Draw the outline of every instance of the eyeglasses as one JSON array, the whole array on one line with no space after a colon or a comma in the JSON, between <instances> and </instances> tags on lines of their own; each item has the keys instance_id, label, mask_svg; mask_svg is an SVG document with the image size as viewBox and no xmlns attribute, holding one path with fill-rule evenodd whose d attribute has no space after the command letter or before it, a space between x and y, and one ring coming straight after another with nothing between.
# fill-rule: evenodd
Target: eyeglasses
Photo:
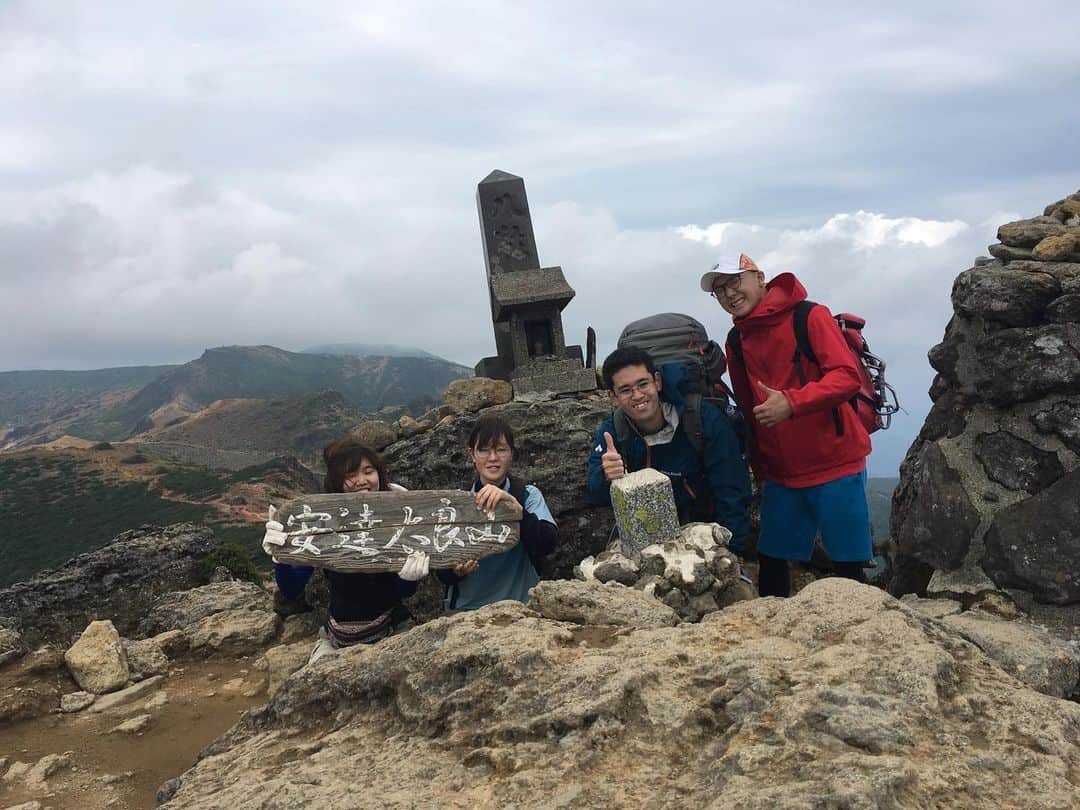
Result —
<instances>
[{"instance_id":1,"label":"eyeglasses","mask_svg":"<svg viewBox=\"0 0 1080 810\"><path fill-rule=\"evenodd\" d=\"M650 390L655 385L655 381L650 378L644 378L631 385L625 385L614 390L615 395L620 399L629 399L635 392L643 394Z\"/></svg>"},{"instance_id":2,"label":"eyeglasses","mask_svg":"<svg viewBox=\"0 0 1080 810\"><path fill-rule=\"evenodd\" d=\"M719 298L735 291L741 282L743 273L750 272L749 269L737 272L733 277L714 283L710 294L715 298Z\"/></svg>"},{"instance_id":3,"label":"eyeglasses","mask_svg":"<svg viewBox=\"0 0 1080 810\"><path fill-rule=\"evenodd\" d=\"M493 454L497 456L509 456L513 450L507 445L501 445L499 446L480 448L476 448L474 451L478 456L485 457Z\"/></svg>"}]
</instances>

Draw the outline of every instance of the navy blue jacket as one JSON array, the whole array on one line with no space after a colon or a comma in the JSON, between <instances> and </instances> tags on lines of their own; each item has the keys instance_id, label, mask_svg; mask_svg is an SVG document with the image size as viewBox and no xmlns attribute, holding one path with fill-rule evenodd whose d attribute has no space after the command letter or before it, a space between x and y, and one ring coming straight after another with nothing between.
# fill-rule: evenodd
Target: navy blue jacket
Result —
<instances>
[{"instance_id":1,"label":"navy blue jacket","mask_svg":"<svg viewBox=\"0 0 1080 810\"><path fill-rule=\"evenodd\" d=\"M677 509L683 520L710 519L729 529L733 536L729 546L734 552L743 553L749 528L749 504L751 496L748 472L735 431L729 419L711 403L701 402L701 418L704 437L702 453L698 453L686 434L681 420L670 443L647 446L628 418L631 430L624 446L620 446L612 417L608 417L596 431L588 461L587 500L595 506L611 506L610 483L604 477L601 458L606 449L605 431L612 436L629 472L635 472L648 466L669 476L672 480ZM684 366L668 365L662 368L661 400L671 403L681 416L685 408L681 387L688 375ZM700 507L702 503L712 503L711 515L694 516L695 506Z\"/></svg>"}]
</instances>

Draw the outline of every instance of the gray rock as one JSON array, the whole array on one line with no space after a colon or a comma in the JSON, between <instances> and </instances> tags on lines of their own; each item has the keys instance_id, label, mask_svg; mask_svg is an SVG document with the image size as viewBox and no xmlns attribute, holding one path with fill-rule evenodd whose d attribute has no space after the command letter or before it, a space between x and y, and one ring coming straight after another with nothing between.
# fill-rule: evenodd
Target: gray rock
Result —
<instances>
[{"instance_id":1,"label":"gray rock","mask_svg":"<svg viewBox=\"0 0 1080 810\"><path fill-rule=\"evenodd\" d=\"M992 593L998 591L996 585L978 565L967 565L953 571L935 571L926 589L927 596L931 599L950 599L969 600L987 593Z\"/></svg>"},{"instance_id":2,"label":"gray rock","mask_svg":"<svg viewBox=\"0 0 1080 810\"><path fill-rule=\"evenodd\" d=\"M255 584L243 580L209 584L185 591L165 595L155 603L139 626L139 633L147 637L167 631L186 628L216 613L235 610L271 611L273 601L271 595Z\"/></svg>"},{"instance_id":3,"label":"gray rock","mask_svg":"<svg viewBox=\"0 0 1080 810\"><path fill-rule=\"evenodd\" d=\"M608 551L602 553L596 558L595 563L591 570L592 577L602 583L615 582L624 585L633 586L637 581L639 573L637 564L617 551Z\"/></svg>"},{"instance_id":4,"label":"gray rock","mask_svg":"<svg viewBox=\"0 0 1080 810\"><path fill-rule=\"evenodd\" d=\"M110 733L133 734L140 734L149 728L153 718L148 714L139 714L122 722L110 730Z\"/></svg>"},{"instance_id":5,"label":"gray rock","mask_svg":"<svg viewBox=\"0 0 1080 810\"><path fill-rule=\"evenodd\" d=\"M311 641L302 641L297 643L279 645L268 649L264 655L268 677L267 693L271 696L275 694L287 678L306 664L312 651L313 645Z\"/></svg>"},{"instance_id":6,"label":"gray rock","mask_svg":"<svg viewBox=\"0 0 1080 810\"><path fill-rule=\"evenodd\" d=\"M1029 328L1011 328L1000 330L978 340L974 351L978 361L972 363L962 387L966 393L998 406L1007 406L1058 393L1080 394L1080 324L1052 324Z\"/></svg>"},{"instance_id":7,"label":"gray rock","mask_svg":"<svg viewBox=\"0 0 1080 810\"><path fill-rule=\"evenodd\" d=\"M943 452L936 443L923 445L922 453L913 466L904 471L910 480L910 492L903 493L903 509L898 515L894 508L893 538L900 553L935 568L948 570L958 567L963 561L979 522L978 512L971 503L962 483L960 474L950 466Z\"/></svg>"},{"instance_id":8,"label":"gray rock","mask_svg":"<svg viewBox=\"0 0 1080 810\"><path fill-rule=\"evenodd\" d=\"M396 425L382 420L368 420L361 423L350 431L351 436L367 444L380 452L398 439L398 433Z\"/></svg>"},{"instance_id":9,"label":"gray rock","mask_svg":"<svg viewBox=\"0 0 1080 810\"><path fill-rule=\"evenodd\" d=\"M912 594L908 594L899 599L902 603L924 615L936 619L941 619L947 616L956 615L962 612L964 606L959 602L951 599L935 598L921 598Z\"/></svg>"},{"instance_id":10,"label":"gray rock","mask_svg":"<svg viewBox=\"0 0 1080 810\"><path fill-rule=\"evenodd\" d=\"M123 690L100 696L89 708L90 713L98 713L110 711L119 707L126 706L150 694L157 689L164 679L161 675L149 678Z\"/></svg>"},{"instance_id":11,"label":"gray rock","mask_svg":"<svg viewBox=\"0 0 1080 810\"><path fill-rule=\"evenodd\" d=\"M1008 431L998 431L977 436L974 443L974 453L982 465L988 478L1012 490L1021 490L1031 493L1041 491L1063 475L1064 469L1056 453L1042 450Z\"/></svg>"},{"instance_id":12,"label":"gray rock","mask_svg":"<svg viewBox=\"0 0 1080 810\"><path fill-rule=\"evenodd\" d=\"M1080 293L1072 293L1067 295L1063 295L1056 299L1047 307L1046 316L1049 321L1057 323L1080 323Z\"/></svg>"},{"instance_id":13,"label":"gray rock","mask_svg":"<svg viewBox=\"0 0 1080 810\"><path fill-rule=\"evenodd\" d=\"M147 639L134 642L123 640L123 645L129 669L131 681L141 681L148 677L164 673L168 670L169 660L159 644L154 639Z\"/></svg>"},{"instance_id":14,"label":"gray rock","mask_svg":"<svg viewBox=\"0 0 1080 810\"><path fill-rule=\"evenodd\" d=\"M690 595L702 594L714 584L715 578L710 567L710 560L706 553L699 548L678 541L674 541L658 545L652 545L642 551L641 573L646 574L653 574L665 577L673 587Z\"/></svg>"},{"instance_id":15,"label":"gray rock","mask_svg":"<svg viewBox=\"0 0 1080 810\"><path fill-rule=\"evenodd\" d=\"M1032 415L1031 420L1037 430L1041 433L1056 436L1067 447L1075 453L1080 454L1080 401L1064 399L1050 400L1046 408L1038 410Z\"/></svg>"},{"instance_id":16,"label":"gray rock","mask_svg":"<svg viewBox=\"0 0 1080 810\"><path fill-rule=\"evenodd\" d=\"M615 584L605 585L594 581L584 582L566 580L541 582L530 591L529 607L545 618L560 621L591 625L615 625L633 627L654 627L671 626L679 622L675 613L653 598L640 591Z\"/></svg>"},{"instance_id":17,"label":"gray rock","mask_svg":"<svg viewBox=\"0 0 1080 810\"><path fill-rule=\"evenodd\" d=\"M1033 257L1032 248L1018 248L1000 244L988 245L988 252L995 258L1007 263L1016 260L1031 260Z\"/></svg>"},{"instance_id":18,"label":"gray rock","mask_svg":"<svg viewBox=\"0 0 1080 810\"><path fill-rule=\"evenodd\" d=\"M1060 221L1049 216L1043 216L1030 219L1016 221L1000 226L997 232L998 239L1004 244L1012 247L1025 248L1032 248L1045 238L1063 233L1065 229Z\"/></svg>"},{"instance_id":19,"label":"gray rock","mask_svg":"<svg viewBox=\"0 0 1080 810\"><path fill-rule=\"evenodd\" d=\"M84 691L100 694L114 691L124 686L129 679L129 670L119 635L110 621L95 621L89 625L76 643L65 652L64 658L68 668L75 680Z\"/></svg>"},{"instance_id":20,"label":"gray rock","mask_svg":"<svg viewBox=\"0 0 1080 810\"><path fill-rule=\"evenodd\" d=\"M1059 698L1067 698L1075 693L1080 682L1080 647L1056 638L1037 626L1020 621L1007 621L971 611L958 615L946 616L942 620L946 625L973 643L1015 677L1040 692Z\"/></svg>"},{"instance_id":21,"label":"gray rock","mask_svg":"<svg viewBox=\"0 0 1080 810\"><path fill-rule=\"evenodd\" d=\"M959 313L979 315L1007 325L1016 327L1037 325L1043 322L1043 317L1048 305L1060 292L1060 285L1056 278L1045 273L1014 269L1015 265L1003 266L999 264L973 268L960 274L953 285L952 298L954 309Z\"/></svg>"},{"instance_id":22,"label":"gray rock","mask_svg":"<svg viewBox=\"0 0 1080 810\"><path fill-rule=\"evenodd\" d=\"M434 425L434 422L419 421L408 415L404 415L397 421L397 430L398 434L401 439L407 439L431 429Z\"/></svg>"},{"instance_id":23,"label":"gray rock","mask_svg":"<svg viewBox=\"0 0 1080 810\"><path fill-rule=\"evenodd\" d=\"M509 403L513 397L513 388L509 382L482 377L458 380L450 383L443 394L443 399L453 413L474 412L490 406Z\"/></svg>"},{"instance_id":24,"label":"gray rock","mask_svg":"<svg viewBox=\"0 0 1080 810\"><path fill-rule=\"evenodd\" d=\"M93 704L97 696L89 692L81 691L66 694L61 697L60 710L64 713L75 713L83 710Z\"/></svg>"},{"instance_id":25,"label":"gray rock","mask_svg":"<svg viewBox=\"0 0 1080 810\"><path fill-rule=\"evenodd\" d=\"M206 654L225 652L235 655L255 653L265 647L278 636L282 628L282 619L272 612L238 609L213 614L190 626L185 629L191 651Z\"/></svg>"},{"instance_id":26,"label":"gray rock","mask_svg":"<svg viewBox=\"0 0 1080 810\"><path fill-rule=\"evenodd\" d=\"M208 529L188 524L178 524L166 528L146 527L121 534L109 544L95 551L80 555L59 568L41 573L30 580L0 590L0 616L16 617L14 629L21 633L25 645L31 649L48 640L67 646L92 620L107 616L122 635L130 636L153 602L165 593L188 590L204 582L199 562L221 542Z\"/></svg>"},{"instance_id":27,"label":"gray rock","mask_svg":"<svg viewBox=\"0 0 1080 810\"><path fill-rule=\"evenodd\" d=\"M1018 588L1029 591L1041 600L1061 604L1080 602L1080 503L1080 470L1074 470L1038 494L996 513L986 537L986 549L981 565L999 586Z\"/></svg>"}]
</instances>

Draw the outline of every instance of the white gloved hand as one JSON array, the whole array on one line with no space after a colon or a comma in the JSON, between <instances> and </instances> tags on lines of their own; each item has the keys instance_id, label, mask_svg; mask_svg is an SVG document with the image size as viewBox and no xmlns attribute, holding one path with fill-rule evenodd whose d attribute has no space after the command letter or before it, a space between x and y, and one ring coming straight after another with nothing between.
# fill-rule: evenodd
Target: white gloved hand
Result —
<instances>
[{"instance_id":1,"label":"white gloved hand","mask_svg":"<svg viewBox=\"0 0 1080 810\"><path fill-rule=\"evenodd\" d=\"M277 510L271 505L268 511L268 515L269 519L265 525L265 532L262 543L265 552L272 555L277 547L282 547L286 545L287 537L282 524L274 519Z\"/></svg>"},{"instance_id":2,"label":"white gloved hand","mask_svg":"<svg viewBox=\"0 0 1080 810\"><path fill-rule=\"evenodd\" d=\"M419 551L413 551L406 559L398 575L403 580L413 582L421 580L429 574L429 557L426 553Z\"/></svg>"}]
</instances>

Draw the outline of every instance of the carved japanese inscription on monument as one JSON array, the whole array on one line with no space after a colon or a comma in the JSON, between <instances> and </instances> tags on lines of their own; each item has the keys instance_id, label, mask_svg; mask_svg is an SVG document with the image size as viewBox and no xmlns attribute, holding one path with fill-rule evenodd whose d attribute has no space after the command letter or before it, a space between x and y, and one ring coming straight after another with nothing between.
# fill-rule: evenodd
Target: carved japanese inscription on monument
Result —
<instances>
[{"instance_id":1,"label":"carved japanese inscription on monument","mask_svg":"<svg viewBox=\"0 0 1080 810\"><path fill-rule=\"evenodd\" d=\"M285 543L267 550L280 562L308 565L346 572L399 571L409 553L421 550L429 555L431 569L450 568L457 564L503 552L516 545L520 537L521 506L501 501L493 512L481 512L476 508L474 494L457 490L357 493L313 495L290 501L277 510L274 519L284 526Z\"/></svg>"}]
</instances>

